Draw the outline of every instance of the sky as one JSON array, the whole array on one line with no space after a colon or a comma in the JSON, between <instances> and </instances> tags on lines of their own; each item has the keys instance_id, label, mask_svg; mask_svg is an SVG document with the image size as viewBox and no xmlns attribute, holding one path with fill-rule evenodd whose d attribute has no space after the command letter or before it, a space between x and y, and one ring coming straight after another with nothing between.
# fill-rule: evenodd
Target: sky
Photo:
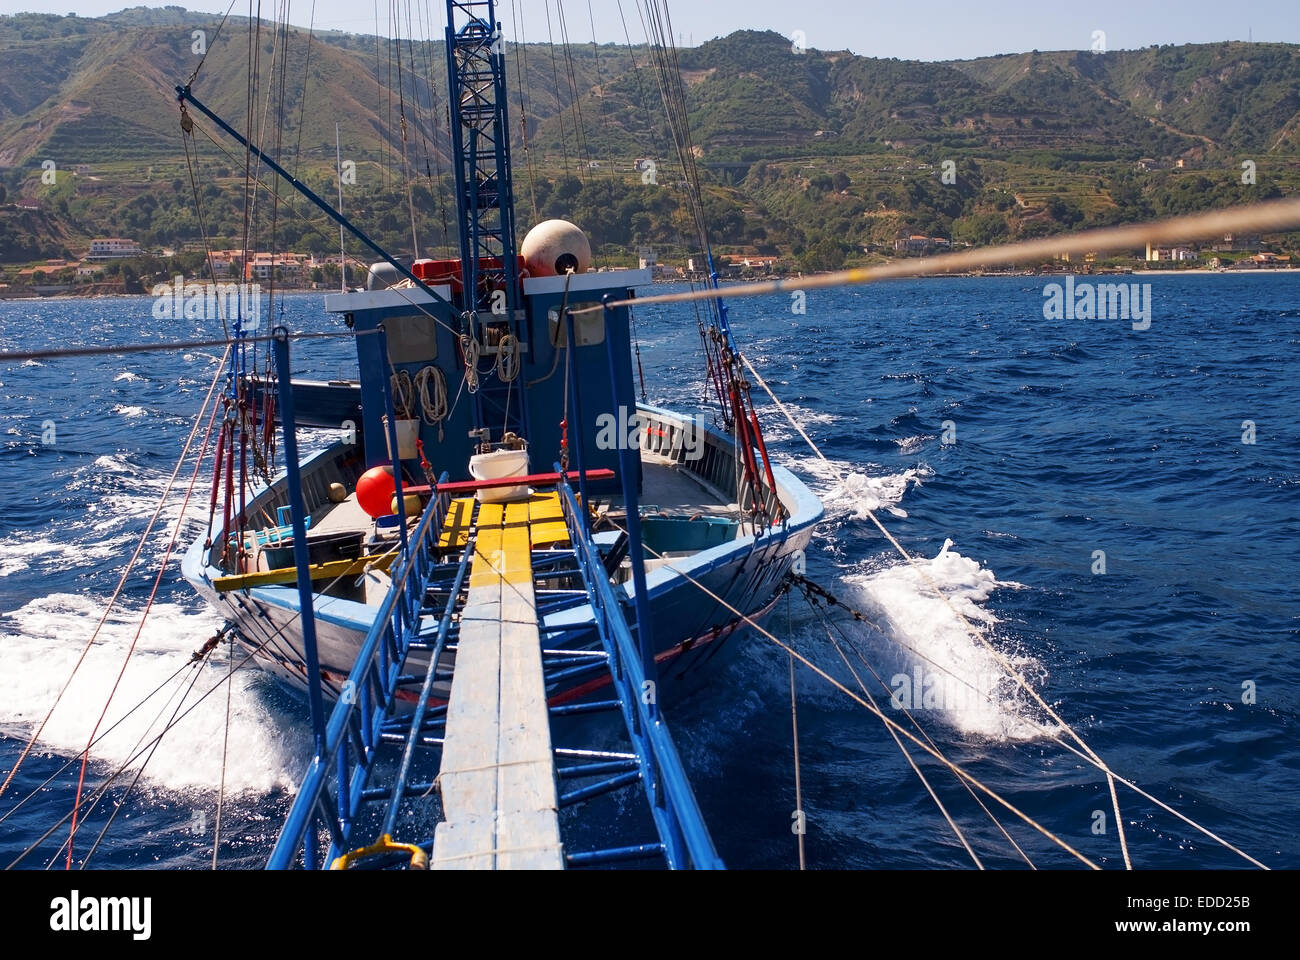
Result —
<instances>
[{"instance_id":1,"label":"sky","mask_svg":"<svg viewBox=\"0 0 1300 960\"><path fill-rule=\"evenodd\" d=\"M668 4L680 45L693 45L741 29L770 29L792 37L800 30L807 46L825 50L849 49L860 55L925 60L961 59L1032 50L1092 49L1101 31L1106 49L1133 49L1151 45L1243 40L1300 43L1300 0L1169 0L1165 2L1097 0L1087 3L1018 2L1014 0L921 0L917 2L862 0L693 0ZM571 42L590 42L593 22L600 42L626 42L617 0L563 0ZM389 0L314 0L316 27L359 33L375 33L375 8L380 8L380 32L386 35ZM0 13L26 11L97 16L136 4L115 0L0 0ZM562 0L498 0L499 15L510 38L513 6L523 10L526 40L545 41L547 13ZM633 43L644 42L644 32L636 15L636 0L621 0ZM305 27L312 17L313 0L291 0L289 20ZM230 0L172 0L190 10L224 12ZM440 24L444 5L440 0L421 0L420 7L429 6ZM262 15L271 19L283 0L262 0ZM235 13L249 14L249 0L235 0ZM163 2L146 1L145 6L165 6Z\"/></svg>"}]
</instances>

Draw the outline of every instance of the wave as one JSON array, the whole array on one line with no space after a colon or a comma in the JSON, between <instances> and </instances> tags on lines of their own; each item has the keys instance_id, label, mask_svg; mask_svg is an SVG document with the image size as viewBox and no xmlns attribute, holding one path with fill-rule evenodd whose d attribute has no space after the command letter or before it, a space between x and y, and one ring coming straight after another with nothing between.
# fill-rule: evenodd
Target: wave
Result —
<instances>
[{"instance_id":1,"label":"wave","mask_svg":"<svg viewBox=\"0 0 1300 960\"><path fill-rule=\"evenodd\" d=\"M201 672L180 711L198 703L161 741L143 774L152 784L174 790L214 789L221 783L222 745L226 730L226 692L223 683L230 666L221 647L202 666L189 667L95 744L90 756L116 769L162 730L196 669ZM0 617L0 729L25 740L49 710L103 611L103 598L60 593L37 599ZM249 665L233 673L230 690L229 743L225 780L227 792L263 794L278 787L291 788L310 747L302 723L278 714L258 692L268 680ZM138 625L140 606L118 606L44 728L39 742L47 749L68 757L81 753L109 694ZM207 609L198 612L175 603L159 603L151 611L101 730L101 735L185 663L192 652L217 630L221 619ZM216 686L216 692L199 703L199 696Z\"/></svg>"},{"instance_id":2,"label":"wave","mask_svg":"<svg viewBox=\"0 0 1300 960\"><path fill-rule=\"evenodd\" d=\"M780 457L783 466L813 481L811 485L828 509L829 517L848 516L858 519L868 519L868 514L884 510L897 517L907 517L907 512L899 505L909 489L919 485L934 472L925 464L896 473L877 476L869 475L856 464L847 461L830 459L826 460L810 455L802 457Z\"/></svg>"},{"instance_id":3,"label":"wave","mask_svg":"<svg viewBox=\"0 0 1300 960\"><path fill-rule=\"evenodd\" d=\"M1005 638L994 638L994 628L1000 621L987 605L996 590L1021 588L1019 583L999 581L993 572L955 551L947 539L936 557L918 560L915 567L905 562L874 571L851 574L844 578L855 603L874 613L889 643L881 653L883 668L879 671L893 690L892 707L912 709L923 726L928 715L935 715L964 735L1002 741L1025 741L1054 734L1056 727L1044 722L1040 707L1006 670L986 642L1036 689L1048 676L1041 662ZM965 623L953 614L953 607L966 619Z\"/></svg>"}]
</instances>

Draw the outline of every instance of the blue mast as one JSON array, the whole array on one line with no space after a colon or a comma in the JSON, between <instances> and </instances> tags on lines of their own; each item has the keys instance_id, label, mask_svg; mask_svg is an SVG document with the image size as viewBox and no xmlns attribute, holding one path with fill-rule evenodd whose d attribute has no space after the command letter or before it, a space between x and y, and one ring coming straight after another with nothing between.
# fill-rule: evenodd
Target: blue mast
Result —
<instances>
[{"instance_id":1,"label":"blue mast","mask_svg":"<svg viewBox=\"0 0 1300 960\"><path fill-rule=\"evenodd\" d=\"M507 332L518 346L524 344L518 321L519 286L503 39L493 0L447 0L446 48L449 84L449 118L463 284L463 331L481 342L486 356ZM477 424L527 436L527 418L522 395L509 402L512 385L488 376L474 399Z\"/></svg>"}]
</instances>

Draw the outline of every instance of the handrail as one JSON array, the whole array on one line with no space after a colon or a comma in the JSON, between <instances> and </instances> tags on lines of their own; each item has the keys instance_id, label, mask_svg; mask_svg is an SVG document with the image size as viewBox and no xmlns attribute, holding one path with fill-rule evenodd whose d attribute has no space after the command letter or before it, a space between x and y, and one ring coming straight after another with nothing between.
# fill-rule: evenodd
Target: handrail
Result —
<instances>
[{"instance_id":1,"label":"handrail","mask_svg":"<svg viewBox=\"0 0 1300 960\"><path fill-rule=\"evenodd\" d=\"M380 728L414 630L418 626L423 583L429 570L431 550L441 531L450 499L445 493L429 501L410 543L410 550L394 564L391 583L344 686L344 695L337 701L327 724L323 747L312 760L269 859L267 869L289 869L302 849L304 865L315 866L315 851L306 844L307 834L324 807L331 816L327 823L332 839L329 862L345 847L351 822L360 804L365 768L348 775L349 733L356 737L368 760L378 746ZM324 800L331 778L339 788L332 803Z\"/></svg>"},{"instance_id":2,"label":"handrail","mask_svg":"<svg viewBox=\"0 0 1300 960\"><path fill-rule=\"evenodd\" d=\"M647 692L653 701L654 690L648 692L640 653L593 541L585 534L577 518L581 515L571 485L564 479L559 485L579 569L591 599L597 630L607 654L630 736L639 743L636 750L652 813L671 868L724 869L724 865L716 851L685 770L662 715L648 709Z\"/></svg>"}]
</instances>

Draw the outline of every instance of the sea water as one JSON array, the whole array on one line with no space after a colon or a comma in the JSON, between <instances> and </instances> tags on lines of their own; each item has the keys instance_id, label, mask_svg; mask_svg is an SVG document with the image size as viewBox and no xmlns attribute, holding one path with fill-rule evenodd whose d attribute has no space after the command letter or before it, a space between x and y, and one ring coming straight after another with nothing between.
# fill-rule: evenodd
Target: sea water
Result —
<instances>
[{"instance_id":1,"label":"sea water","mask_svg":"<svg viewBox=\"0 0 1300 960\"><path fill-rule=\"evenodd\" d=\"M910 729L909 713L943 754L1103 867L1123 865L1105 778L1059 743L1071 728L1119 774L1274 867L1300 867L1297 712L1300 686L1300 518L1300 274L1152 276L1147 321L1063 318L1043 308L1056 277L949 278L809 293L802 313L788 295L733 303L731 320L742 349L828 459L820 460L754 385L772 457L805 479L828 505L808 553L808 575L866 617L832 616L829 629L798 593L778 603L765 627L845 687ZM179 517L193 462L185 464L114 610L0 804L0 866L9 864L72 809L81 752L115 682L118 686L87 768L91 789L172 723L91 862L100 867L198 867L210 862L218 793L223 790L221 863L257 867L275 837L309 750L304 704L258 673L231 669L225 645L198 668L185 662L221 625L178 575L179 550L204 533L211 464L201 467L190 507ZM217 367L221 350L209 349L0 364L0 770L8 770L64 685L155 508ZM878 718L804 664L795 671L803 818L796 816L788 653L753 631L666 713L721 856L732 867L794 867L800 818L810 867L963 867L972 863ZM207 339L220 334L199 321L156 321L147 298L0 302L0 349ZM710 410L693 309L643 306L636 317L648 402L688 412ZM1134 864L1145 868L1222 867L1244 862L1122 786L1121 809ZM986 865L1012 868L1025 862L958 781L910 741L904 741ZM645 804L631 789L567 815L576 849L596 847ZM355 366L343 338L294 344L295 376L337 377ZM1078 863L981 794L1037 865ZM316 295L285 298L285 321L292 330L332 330ZM76 836L78 862L112 812L107 800ZM140 619L176 524L179 539L148 619ZM45 866L67 834L66 823L20 865ZM1011 669L1042 695L1040 703L1007 673ZM877 520L899 541L910 562L879 531Z\"/></svg>"}]
</instances>

